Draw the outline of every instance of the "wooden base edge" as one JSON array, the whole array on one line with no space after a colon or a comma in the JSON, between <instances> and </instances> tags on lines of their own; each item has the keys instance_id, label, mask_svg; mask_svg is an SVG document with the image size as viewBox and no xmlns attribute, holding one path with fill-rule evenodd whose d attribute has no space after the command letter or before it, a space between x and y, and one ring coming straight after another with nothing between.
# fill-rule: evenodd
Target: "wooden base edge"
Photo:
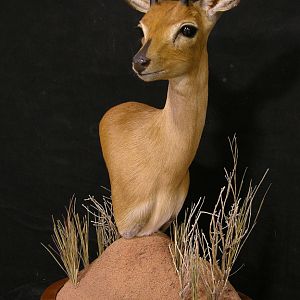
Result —
<instances>
[{"instance_id":1,"label":"wooden base edge","mask_svg":"<svg viewBox=\"0 0 300 300\"><path fill-rule=\"evenodd\" d=\"M57 295L60 290L68 280L68 278L65 278L55 282L48 287L43 293L40 299L41 300L55 300Z\"/></svg>"}]
</instances>

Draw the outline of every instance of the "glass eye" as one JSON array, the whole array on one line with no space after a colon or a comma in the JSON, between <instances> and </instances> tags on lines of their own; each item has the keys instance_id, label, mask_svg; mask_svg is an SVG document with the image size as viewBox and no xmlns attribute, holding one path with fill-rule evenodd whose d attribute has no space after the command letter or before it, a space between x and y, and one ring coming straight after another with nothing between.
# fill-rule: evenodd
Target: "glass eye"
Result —
<instances>
[{"instance_id":1,"label":"glass eye","mask_svg":"<svg viewBox=\"0 0 300 300\"><path fill-rule=\"evenodd\" d=\"M185 25L181 27L180 32L183 36L190 38L193 38L196 34L198 30L195 26L189 25Z\"/></svg>"}]
</instances>

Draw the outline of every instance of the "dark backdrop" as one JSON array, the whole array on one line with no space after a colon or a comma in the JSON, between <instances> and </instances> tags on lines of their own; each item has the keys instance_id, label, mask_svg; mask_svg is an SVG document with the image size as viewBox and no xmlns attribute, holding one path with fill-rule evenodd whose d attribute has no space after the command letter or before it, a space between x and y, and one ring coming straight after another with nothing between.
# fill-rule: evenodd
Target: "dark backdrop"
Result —
<instances>
[{"instance_id":1,"label":"dark backdrop","mask_svg":"<svg viewBox=\"0 0 300 300\"><path fill-rule=\"evenodd\" d=\"M124 1L98 0L12 0L1 2L0 17L1 28L0 111L0 195L1 223L0 290L4 299L37 299L47 284L64 276L52 259L41 246L39 242L50 243L51 215L60 217L74 192L79 201L91 194L101 200L101 185L109 187L107 172L100 151L98 136L98 122L108 108L128 100L139 100L161 108L166 92L166 82L143 83L131 72L131 58L139 47L138 34L135 27L141 15L128 7ZM223 166L231 165L227 137L237 133L240 153L240 169L249 166L249 176L258 179L267 167L271 170L264 187L273 182L254 232L241 253L237 266L246 265L230 279L236 287L256 299L298 299L299 269L299 162L299 35L299 20L295 14L300 8L297 1L285 1L242 0L240 6L222 17L209 39L210 70L209 101L207 120L200 147L191 169L192 182L188 202L205 195L208 208L213 205L223 181Z\"/></svg>"}]
</instances>

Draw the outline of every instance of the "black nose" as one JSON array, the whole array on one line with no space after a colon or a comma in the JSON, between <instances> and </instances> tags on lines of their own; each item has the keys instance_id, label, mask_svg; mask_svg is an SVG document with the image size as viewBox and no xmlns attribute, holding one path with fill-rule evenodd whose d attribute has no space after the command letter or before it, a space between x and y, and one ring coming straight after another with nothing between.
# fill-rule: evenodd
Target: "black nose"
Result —
<instances>
[{"instance_id":1,"label":"black nose","mask_svg":"<svg viewBox=\"0 0 300 300\"><path fill-rule=\"evenodd\" d=\"M142 73L149 65L151 60L145 56L144 55L140 55L140 53L136 53L138 54L133 57L133 67L138 73Z\"/></svg>"},{"instance_id":2,"label":"black nose","mask_svg":"<svg viewBox=\"0 0 300 300\"><path fill-rule=\"evenodd\" d=\"M133 66L134 70L140 74L148 67L151 61L147 56L147 52L151 43L151 39L149 40L148 40L133 58Z\"/></svg>"}]
</instances>

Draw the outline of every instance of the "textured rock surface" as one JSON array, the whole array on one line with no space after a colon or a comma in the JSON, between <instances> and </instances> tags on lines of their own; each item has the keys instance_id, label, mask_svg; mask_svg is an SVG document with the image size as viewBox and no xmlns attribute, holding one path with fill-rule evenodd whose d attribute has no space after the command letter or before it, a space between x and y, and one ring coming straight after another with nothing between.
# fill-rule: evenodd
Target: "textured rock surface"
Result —
<instances>
[{"instance_id":1,"label":"textured rock surface","mask_svg":"<svg viewBox=\"0 0 300 300\"><path fill-rule=\"evenodd\" d=\"M128 240L120 239L113 243L101 256L92 263L87 270L82 273L79 284L75 289L70 282L67 282L57 295L57 300L132 300L173 300L180 299L179 295L180 287L178 278L175 271L169 249L170 239L166 236L161 234L157 234L148 237L136 238ZM229 284L224 294L223 300L236 300L240 299L236 292ZM200 289L200 300L206 300L204 289Z\"/></svg>"},{"instance_id":2,"label":"textured rock surface","mask_svg":"<svg viewBox=\"0 0 300 300\"><path fill-rule=\"evenodd\" d=\"M68 281L57 296L57 300L84 300L94 300L98 299L109 300L131 299L129 300L155 299L174 300L179 299L178 293L180 289L179 285L179 281L174 269L168 246L170 241L166 236L160 235L155 235L147 237L130 239L131 240L120 239L113 243L101 256L92 263L80 280L78 287L74 288Z\"/></svg>"}]
</instances>

